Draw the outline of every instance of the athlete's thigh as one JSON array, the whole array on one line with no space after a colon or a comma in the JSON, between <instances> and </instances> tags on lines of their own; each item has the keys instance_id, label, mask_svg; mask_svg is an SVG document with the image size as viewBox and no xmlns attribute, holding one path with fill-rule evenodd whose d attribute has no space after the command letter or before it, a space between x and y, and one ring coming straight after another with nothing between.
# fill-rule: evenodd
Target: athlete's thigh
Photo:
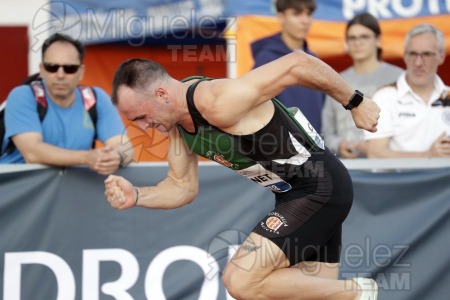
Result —
<instances>
[{"instance_id":1,"label":"athlete's thigh","mask_svg":"<svg viewBox=\"0 0 450 300\"><path fill-rule=\"evenodd\" d=\"M306 275L332 279L338 279L339 273L339 263L329 263L313 261L304 261L293 266L290 268L297 268L301 270Z\"/></svg>"},{"instance_id":2,"label":"athlete's thigh","mask_svg":"<svg viewBox=\"0 0 450 300\"><path fill-rule=\"evenodd\" d=\"M256 281L267 276L276 269L289 267L289 261L286 256L277 245L268 239L263 237L260 235L252 232L242 244L231 259L227 267L231 271L236 275L240 274L252 278Z\"/></svg>"}]
</instances>

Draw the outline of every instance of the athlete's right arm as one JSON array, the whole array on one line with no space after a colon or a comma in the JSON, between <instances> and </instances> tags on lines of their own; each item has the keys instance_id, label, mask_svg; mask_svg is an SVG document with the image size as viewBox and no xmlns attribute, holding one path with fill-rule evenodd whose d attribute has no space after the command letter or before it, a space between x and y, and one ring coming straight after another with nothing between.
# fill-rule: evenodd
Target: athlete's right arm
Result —
<instances>
[{"instance_id":1,"label":"athlete's right arm","mask_svg":"<svg viewBox=\"0 0 450 300\"><path fill-rule=\"evenodd\" d=\"M290 86L298 85L322 91L330 96L342 105L346 105L353 94L354 90L343 77L328 65L319 59L302 51L295 51L255 69L236 79L225 79L213 80L198 86L197 95L201 100L196 102L197 107L205 118L212 124L222 129L236 129L237 125L248 116L254 115L250 119L261 119L261 112L267 111L270 106L264 104ZM360 105L350 111L357 127L370 131L375 133L380 108L370 99L366 98Z\"/></svg>"},{"instance_id":2,"label":"athlete's right arm","mask_svg":"<svg viewBox=\"0 0 450 300\"><path fill-rule=\"evenodd\" d=\"M133 190L131 184L122 177L112 175L105 180L105 194L112 207L120 209L124 209L132 207L136 205L147 208L158 209L173 209L183 206L192 202L198 193L198 164L197 155L190 152L180 136L177 129L172 129L169 134L170 139L168 154L169 169L167 177L154 186L139 187Z\"/></svg>"}]
</instances>

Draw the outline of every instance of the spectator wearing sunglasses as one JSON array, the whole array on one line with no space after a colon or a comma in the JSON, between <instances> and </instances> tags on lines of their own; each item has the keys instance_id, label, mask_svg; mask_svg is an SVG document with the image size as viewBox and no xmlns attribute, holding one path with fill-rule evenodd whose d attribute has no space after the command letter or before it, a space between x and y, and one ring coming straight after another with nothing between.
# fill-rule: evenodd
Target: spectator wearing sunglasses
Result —
<instances>
[{"instance_id":1,"label":"spectator wearing sunglasses","mask_svg":"<svg viewBox=\"0 0 450 300\"><path fill-rule=\"evenodd\" d=\"M377 19L372 15L368 13L362 13L349 20L346 26L345 37L345 46L347 53L352 58L352 65L339 74L353 86L357 86L363 94L371 97L377 88L395 82L402 73L403 69L387 63L382 60L381 36L381 29ZM367 146L364 140L364 132L355 126L353 121L349 112L343 109L341 105L328 95L322 112L322 131L325 142L332 152L342 158L351 158L366 157L367 153Z\"/></svg>"},{"instance_id":2,"label":"spectator wearing sunglasses","mask_svg":"<svg viewBox=\"0 0 450 300\"><path fill-rule=\"evenodd\" d=\"M6 130L3 147L11 141L15 144L14 151L2 151L0 163L36 163L54 166L64 166L85 165L100 174L112 174L121 166L126 165L133 157L133 151L125 132L124 126L121 118L106 92L97 87L92 88L96 99L96 112L97 116L95 126L84 105L83 99L78 85L83 76L85 69L83 62L85 51L84 47L80 42L60 33L56 33L44 41L42 48L42 62L39 66L47 104L47 111L42 122L39 118L35 96L29 85L22 85L13 89L8 96L5 114L5 124ZM96 138L102 142L104 147L92 148Z\"/></svg>"},{"instance_id":3,"label":"spectator wearing sunglasses","mask_svg":"<svg viewBox=\"0 0 450 300\"><path fill-rule=\"evenodd\" d=\"M374 93L373 98L381 108L378 130L376 133L365 135L369 145L368 156L374 158L413 157L450 157L450 89L443 82L437 74L438 67L443 64L445 58L444 35L440 30L430 24L420 24L411 29L406 36L405 42L404 61L406 65L406 72L392 85L383 88Z\"/></svg>"}]
</instances>

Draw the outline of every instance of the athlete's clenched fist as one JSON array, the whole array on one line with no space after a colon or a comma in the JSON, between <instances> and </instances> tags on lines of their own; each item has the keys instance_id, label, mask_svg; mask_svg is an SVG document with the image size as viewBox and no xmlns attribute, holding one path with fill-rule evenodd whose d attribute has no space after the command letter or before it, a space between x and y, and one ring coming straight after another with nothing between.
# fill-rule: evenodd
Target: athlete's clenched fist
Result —
<instances>
[{"instance_id":1,"label":"athlete's clenched fist","mask_svg":"<svg viewBox=\"0 0 450 300\"><path fill-rule=\"evenodd\" d=\"M105 195L108 201L113 208L120 209L127 209L131 207L135 206L135 190L133 186L129 181L122 177L114 175L110 175L105 181Z\"/></svg>"}]
</instances>

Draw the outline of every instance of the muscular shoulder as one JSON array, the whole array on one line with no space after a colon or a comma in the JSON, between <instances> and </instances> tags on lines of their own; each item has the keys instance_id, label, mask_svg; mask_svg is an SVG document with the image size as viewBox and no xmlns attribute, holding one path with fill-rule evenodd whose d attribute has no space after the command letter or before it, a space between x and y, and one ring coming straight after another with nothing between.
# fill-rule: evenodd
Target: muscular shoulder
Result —
<instances>
[{"instance_id":1,"label":"muscular shoulder","mask_svg":"<svg viewBox=\"0 0 450 300\"><path fill-rule=\"evenodd\" d=\"M243 116L253 110L253 103L258 94L252 85L246 84L244 80L240 79L218 79L212 81L200 83L197 87L194 96L194 101L198 110L208 122L220 128L226 128L231 127L238 123Z\"/></svg>"}]
</instances>

